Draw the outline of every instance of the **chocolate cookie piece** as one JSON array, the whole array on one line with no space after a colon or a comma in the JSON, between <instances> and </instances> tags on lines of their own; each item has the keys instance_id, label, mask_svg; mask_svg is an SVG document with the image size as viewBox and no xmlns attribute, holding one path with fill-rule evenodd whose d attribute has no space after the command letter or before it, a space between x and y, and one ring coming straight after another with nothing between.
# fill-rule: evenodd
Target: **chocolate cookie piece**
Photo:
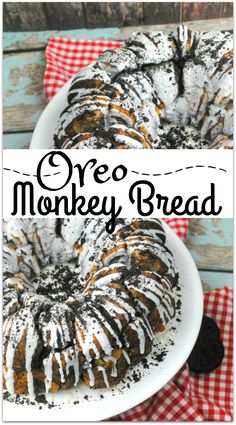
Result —
<instances>
[{"instance_id":1,"label":"chocolate cookie piece","mask_svg":"<svg viewBox=\"0 0 236 425\"><path fill-rule=\"evenodd\" d=\"M203 318L199 334L197 340L193 349L187 361L191 372L198 373L208 373L214 370L219 366L223 359L224 355L224 347L222 342L220 338L220 332L218 327L214 320L204 315Z\"/></svg>"}]
</instances>

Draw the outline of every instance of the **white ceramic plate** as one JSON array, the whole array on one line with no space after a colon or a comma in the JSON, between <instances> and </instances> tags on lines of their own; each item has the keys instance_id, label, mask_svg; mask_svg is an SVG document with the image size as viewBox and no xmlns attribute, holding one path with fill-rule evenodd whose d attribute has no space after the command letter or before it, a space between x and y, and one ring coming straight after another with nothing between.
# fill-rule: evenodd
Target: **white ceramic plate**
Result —
<instances>
[{"instance_id":1,"label":"white ceramic plate","mask_svg":"<svg viewBox=\"0 0 236 425\"><path fill-rule=\"evenodd\" d=\"M196 266L188 250L172 229L164 223L167 237L167 245L173 253L179 271L182 296L181 319L174 334L169 330L159 338L158 344L160 353L170 337L174 345L168 345L167 353L163 360L157 365L153 365L152 354L147 357L149 369L143 369L139 382L130 382L129 377L135 372L140 373L140 365L135 366L126 377L126 382L119 385L114 389L92 390L81 384L76 388L49 395L47 400L54 403L54 407L49 410L48 405L35 405L20 405L13 402L4 401L3 417L4 421L15 421L20 420L24 422L36 420L41 421L97 421L104 420L121 413L137 405L150 397L164 386L177 372L182 366L188 357L195 343L201 324L203 309L203 299L201 283Z\"/></svg>"}]
</instances>

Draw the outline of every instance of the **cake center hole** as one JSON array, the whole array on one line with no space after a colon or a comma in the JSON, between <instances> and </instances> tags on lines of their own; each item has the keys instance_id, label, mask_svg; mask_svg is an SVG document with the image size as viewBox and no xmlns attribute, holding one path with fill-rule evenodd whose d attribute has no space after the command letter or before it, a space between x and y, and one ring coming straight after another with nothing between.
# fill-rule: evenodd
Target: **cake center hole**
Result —
<instances>
[{"instance_id":1,"label":"cake center hole","mask_svg":"<svg viewBox=\"0 0 236 425\"><path fill-rule=\"evenodd\" d=\"M71 297L75 298L77 296L81 293L84 287L82 280L79 266L72 262L67 263L54 265L48 265L43 268L39 276L38 276L33 280L33 284L36 290L36 294L43 295L54 302L64 302Z\"/></svg>"}]
</instances>

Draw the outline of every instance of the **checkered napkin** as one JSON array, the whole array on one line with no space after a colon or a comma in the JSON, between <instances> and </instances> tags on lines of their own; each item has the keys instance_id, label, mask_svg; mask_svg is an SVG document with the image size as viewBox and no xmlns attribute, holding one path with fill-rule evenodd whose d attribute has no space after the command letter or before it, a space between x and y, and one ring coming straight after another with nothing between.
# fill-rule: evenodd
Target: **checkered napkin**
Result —
<instances>
[{"instance_id":1,"label":"checkered napkin","mask_svg":"<svg viewBox=\"0 0 236 425\"><path fill-rule=\"evenodd\" d=\"M46 49L46 68L44 80L45 92L46 100L49 101L66 82L75 74L88 65L95 61L100 54L105 50L120 47L124 44L120 42L101 40L83 40L69 39L62 37L51 37Z\"/></svg>"},{"instance_id":2,"label":"checkered napkin","mask_svg":"<svg viewBox=\"0 0 236 425\"><path fill-rule=\"evenodd\" d=\"M222 363L216 370L208 374L204 374L196 375L190 372L186 363L173 379L168 383L155 395L141 404L113 419L115 421L207 421L233 421L233 292L230 288L226 287L205 294L204 301L204 314L214 319L220 328L221 336L225 350L225 355Z\"/></svg>"},{"instance_id":3,"label":"checkered napkin","mask_svg":"<svg viewBox=\"0 0 236 425\"><path fill-rule=\"evenodd\" d=\"M216 321L221 331L221 336L225 349L225 354L223 362L217 370L205 375L195 375L190 372L186 363L173 379L168 383L155 395L141 404L113 419L115 421L232 421L233 415L233 328L233 309L232 290L226 287L206 294L204 301L204 313ZM48 102L64 84L76 73L97 59L98 55L107 49L120 47L123 43L109 41L68 39L60 37L52 37L49 42L46 50L45 93ZM187 239L188 219L164 219L183 241Z\"/></svg>"}]
</instances>

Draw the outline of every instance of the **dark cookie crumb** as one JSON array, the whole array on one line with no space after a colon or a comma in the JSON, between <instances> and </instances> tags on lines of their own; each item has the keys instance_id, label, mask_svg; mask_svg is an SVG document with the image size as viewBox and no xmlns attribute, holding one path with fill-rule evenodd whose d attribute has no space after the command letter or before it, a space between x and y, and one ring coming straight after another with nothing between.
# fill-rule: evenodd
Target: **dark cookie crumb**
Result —
<instances>
[{"instance_id":1,"label":"dark cookie crumb","mask_svg":"<svg viewBox=\"0 0 236 425\"><path fill-rule=\"evenodd\" d=\"M52 265L46 274L42 272L38 277L34 279L34 283L37 287L37 293L46 296L53 301L62 302L66 301L69 297L73 297L73 294L77 294L83 291L84 287L79 271L75 267L74 271L69 265Z\"/></svg>"},{"instance_id":2,"label":"dark cookie crumb","mask_svg":"<svg viewBox=\"0 0 236 425\"><path fill-rule=\"evenodd\" d=\"M160 133L160 140L156 142L156 148L159 149L200 149L209 147L209 141L201 138L198 134L192 134L189 130L184 127L180 126L175 126L167 130L163 129Z\"/></svg>"},{"instance_id":3,"label":"dark cookie crumb","mask_svg":"<svg viewBox=\"0 0 236 425\"><path fill-rule=\"evenodd\" d=\"M203 318L199 334L197 340L191 353L187 361L191 372L199 374L204 373L208 373L216 369L221 363L224 357L224 347L222 342L220 338L220 332L218 327L214 320L204 315Z\"/></svg>"},{"instance_id":4,"label":"dark cookie crumb","mask_svg":"<svg viewBox=\"0 0 236 425\"><path fill-rule=\"evenodd\" d=\"M36 395L35 400L36 402L40 404L40 403L43 404L47 404L47 402L46 398L44 394L40 394L42 395Z\"/></svg>"}]
</instances>

